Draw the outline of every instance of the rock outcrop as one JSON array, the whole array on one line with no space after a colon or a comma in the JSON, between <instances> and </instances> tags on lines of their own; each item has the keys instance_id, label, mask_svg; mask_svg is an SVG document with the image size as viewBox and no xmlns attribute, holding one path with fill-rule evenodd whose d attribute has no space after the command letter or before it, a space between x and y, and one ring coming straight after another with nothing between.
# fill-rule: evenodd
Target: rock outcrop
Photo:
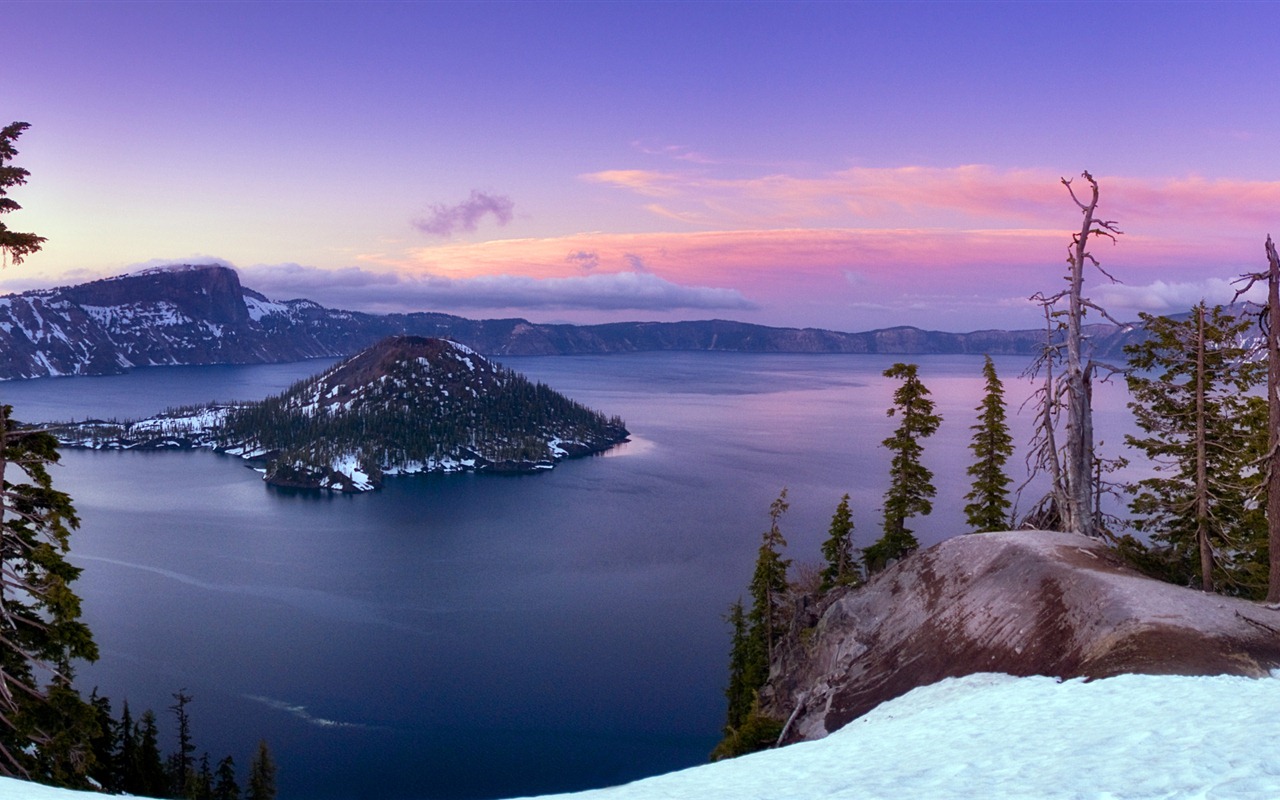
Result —
<instances>
[{"instance_id":1,"label":"rock outcrop","mask_svg":"<svg viewBox=\"0 0 1280 800\"><path fill-rule=\"evenodd\" d=\"M1029 355L1041 353L1044 335L1042 330L947 333L902 327L858 333L813 329L778 328L721 320L662 323L628 322L587 326L535 324L522 319L473 320L434 312L380 315L330 309L305 299L274 301L240 284L237 272L224 266L187 266L155 269L79 285L0 297L0 380L51 376L117 374L137 366L274 363L318 357L350 355L386 337L399 334L449 338L488 355L598 354L649 351L704 351L921 354L936 353L1013 354ZM1134 333L1104 324L1088 331L1098 354L1115 355Z\"/></svg>"},{"instance_id":2,"label":"rock outcrop","mask_svg":"<svg viewBox=\"0 0 1280 800\"><path fill-rule=\"evenodd\" d=\"M838 595L798 623L761 696L766 713L789 722L787 741L821 738L883 702L939 680L978 672L1096 678L1126 673L1199 675L1218 674L1261 676L1280 666L1280 611L1255 603L1180 587L1147 578L1127 567L1101 542L1069 533L1021 531L959 536L918 553L878 575L864 587Z\"/></svg>"}]
</instances>

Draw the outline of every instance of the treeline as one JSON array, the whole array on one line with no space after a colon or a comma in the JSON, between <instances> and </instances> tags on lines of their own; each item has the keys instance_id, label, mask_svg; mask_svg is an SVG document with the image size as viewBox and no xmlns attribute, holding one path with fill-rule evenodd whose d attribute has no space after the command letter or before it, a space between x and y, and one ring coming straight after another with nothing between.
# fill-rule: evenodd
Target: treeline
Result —
<instances>
[{"instance_id":1,"label":"treeline","mask_svg":"<svg viewBox=\"0 0 1280 800\"><path fill-rule=\"evenodd\" d=\"M751 604L748 610L739 599L730 608L727 618L732 630L729 677L726 693L728 708L723 740L712 754L714 760L770 747L781 735L783 723L760 713L759 692L765 685L780 642L787 636L800 604L838 587L860 587L868 577L918 549L918 541L907 523L916 516L930 514L935 490L932 472L922 463L923 440L936 432L942 421L915 364L896 363L882 374L900 381L887 415L898 419L896 430L881 443L891 454L889 487L884 496L882 534L876 542L861 550L853 544L854 523L847 493L839 500L821 549L823 560L821 568L805 570L796 582L789 577L791 561L781 555L787 544L779 522L790 506L785 488L769 508L770 527L763 534L749 588ZM965 510L967 522L975 532L1009 528L1009 478L1004 467L1013 450L1006 419L1003 385L989 356L982 370L987 383L970 445L975 460L967 472L973 479Z\"/></svg>"},{"instance_id":2,"label":"treeline","mask_svg":"<svg viewBox=\"0 0 1280 800\"><path fill-rule=\"evenodd\" d=\"M175 704L169 707L176 723L177 749L167 754L161 751L156 714L148 708L135 720L126 700L118 720L113 716L110 699L93 694L89 701L97 728L90 738L91 765L79 783L108 793L179 800L273 800L276 796L276 766L265 741L260 741L250 765L243 788L237 778L235 761L229 754L213 764L208 751L196 758L197 747L193 740L188 706L194 698L183 690L173 694ZM75 781L58 781L59 785L76 785Z\"/></svg>"},{"instance_id":3,"label":"treeline","mask_svg":"<svg viewBox=\"0 0 1280 800\"><path fill-rule=\"evenodd\" d=\"M1267 400L1257 392L1268 366L1255 347L1256 319L1202 303L1178 318L1142 316L1147 338L1126 347L1127 363L1117 370L1126 379L1137 433L1125 436L1129 456L1146 460L1155 475L1127 483L1112 481L1113 471L1130 463L1126 456L1093 457L1094 529L1124 558L1148 575L1182 585L1261 601L1268 591L1269 542L1266 512L1268 493L1262 463L1268 452ZM854 587L919 548L909 520L932 512L933 474L922 462L924 442L942 423L914 365L898 363L883 374L900 382L887 415L898 420L897 428L880 445L890 452L889 486L883 497L881 537L861 549L854 545L849 494L840 499L821 549L822 564L791 577L780 520L788 508L786 489L772 504L749 587L750 607L735 601L726 618L732 630L725 737L712 756L718 759L771 746L781 734L782 722L760 715L758 692L766 685L778 642L788 634L801 606L838 587ZM1008 427L1003 385L989 356L982 369L985 386L971 430L970 490L963 510L970 533L1032 528L1063 529L1051 493L1025 517L1016 520L1006 461L1016 452ZM1105 495L1127 500L1128 517L1103 512Z\"/></svg>"}]
</instances>

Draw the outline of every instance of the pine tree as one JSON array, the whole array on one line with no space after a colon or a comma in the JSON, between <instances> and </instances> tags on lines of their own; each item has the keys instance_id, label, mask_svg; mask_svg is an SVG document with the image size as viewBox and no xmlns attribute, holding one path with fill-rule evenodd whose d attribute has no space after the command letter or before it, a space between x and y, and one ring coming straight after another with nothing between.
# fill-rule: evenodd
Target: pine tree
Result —
<instances>
[{"instance_id":1,"label":"pine tree","mask_svg":"<svg viewBox=\"0 0 1280 800\"><path fill-rule=\"evenodd\" d=\"M137 729L138 749L138 787L136 794L152 797L160 797L166 793L168 786L163 760L159 745L159 736L155 715L149 708L140 718Z\"/></svg>"},{"instance_id":2,"label":"pine tree","mask_svg":"<svg viewBox=\"0 0 1280 800\"><path fill-rule=\"evenodd\" d=\"M236 781L234 761L230 755L220 761L216 769L213 790L213 800L240 800L240 788Z\"/></svg>"},{"instance_id":3,"label":"pine tree","mask_svg":"<svg viewBox=\"0 0 1280 800\"><path fill-rule=\"evenodd\" d=\"M138 729L133 719L127 699L123 704L122 715L117 730L116 756L119 772L118 782L113 790L136 795L142 793L143 787Z\"/></svg>"},{"instance_id":4,"label":"pine tree","mask_svg":"<svg viewBox=\"0 0 1280 800\"><path fill-rule=\"evenodd\" d=\"M190 729L190 718L186 707L193 698L182 689L173 694L176 703L169 708L175 715L178 725L178 750L171 756L171 785L176 797L187 797L190 783L194 775L194 753L196 748L192 740Z\"/></svg>"},{"instance_id":5,"label":"pine tree","mask_svg":"<svg viewBox=\"0 0 1280 800\"><path fill-rule=\"evenodd\" d=\"M1159 475L1137 482L1131 508L1136 528L1167 548L1172 574L1209 592L1219 588L1234 593L1260 596L1265 592L1266 528L1256 490L1257 467L1266 451L1266 400L1246 393L1261 380L1262 365L1251 359L1243 342L1252 322L1227 314L1220 306L1209 309L1202 301L1185 320L1141 315L1149 336L1143 343L1126 347L1132 369L1127 377L1132 401L1129 405L1142 436L1127 436L1125 440L1152 460Z\"/></svg>"},{"instance_id":6,"label":"pine tree","mask_svg":"<svg viewBox=\"0 0 1280 800\"><path fill-rule=\"evenodd\" d=\"M80 620L80 600L70 587L81 571L66 560L71 532L79 523L69 496L53 488L48 466L58 462L57 441L47 432L21 428L12 418L12 407L0 404L0 634L0 771L21 775L29 773L33 743L37 750L62 733L51 728L62 714L68 720L82 716L72 708L70 662L74 659L95 660L98 652L88 628ZM47 713L40 707L49 702L55 688L57 692L58 713ZM36 675L51 674L48 689L37 687Z\"/></svg>"},{"instance_id":7,"label":"pine tree","mask_svg":"<svg viewBox=\"0 0 1280 800\"><path fill-rule=\"evenodd\" d=\"M782 600L789 587L787 576L790 560L782 558L781 553L786 544L779 525L779 520L789 507L785 487L769 507L770 527L763 535L750 587L753 602L749 616L750 628L750 653L746 673L749 684L756 687L763 686L768 676L769 666L773 658L775 645L784 631L784 623L781 617Z\"/></svg>"},{"instance_id":8,"label":"pine tree","mask_svg":"<svg viewBox=\"0 0 1280 800\"><path fill-rule=\"evenodd\" d=\"M822 544L822 552L827 564L822 573L821 591L826 591L838 585L856 585L860 582L861 576L854 555L852 536L854 526L849 505L850 496L846 492L839 503L831 521L828 539Z\"/></svg>"},{"instance_id":9,"label":"pine tree","mask_svg":"<svg viewBox=\"0 0 1280 800\"><path fill-rule=\"evenodd\" d=\"M199 769L195 771L193 779L188 789L187 797L193 800L213 800L214 775L210 765L209 756L207 752L201 756Z\"/></svg>"},{"instance_id":10,"label":"pine tree","mask_svg":"<svg viewBox=\"0 0 1280 800\"><path fill-rule=\"evenodd\" d=\"M95 711L98 733L90 742L93 754L94 767L89 774L106 792L120 792L120 766L117 745L119 738L119 724L113 719L110 699L104 696L98 696L96 688L90 695L89 704Z\"/></svg>"},{"instance_id":11,"label":"pine tree","mask_svg":"<svg viewBox=\"0 0 1280 800\"><path fill-rule=\"evenodd\" d=\"M8 196L8 188L25 184L30 171L9 164L18 153L13 143L30 125L24 122L14 122L0 129L0 214L18 210L22 207ZM26 256L38 251L46 240L32 233L22 233L10 230L0 221L0 265L7 265L11 261L15 264L21 264Z\"/></svg>"},{"instance_id":12,"label":"pine tree","mask_svg":"<svg viewBox=\"0 0 1280 800\"><path fill-rule=\"evenodd\" d=\"M1007 427L1003 385L998 376L991 358L987 355L982 372L986 381L984 397L975 410L979 412L978 423L970 427L973 434L970 449L975 460L966 473L973 478L972 489L964 498L970 501L964 508L968 524L977 532L1005 530L1010 527L1009 513L1011 505L1007 489L1012 480L1005 471L1005 464L1013 452L1012 437Z\"/></svg>"},{"instance_id":13,"label":"pine tree","mask_svg":"<svg viewBox=\"0 0 1280 800\"><path fill-rule=\"evenodd\" d=\"M727 702L726 734L740 727L746 719L752 709L755 692L759 687L749 685L747 672L750 658L749 634L745 612L741 598L731 605L726 620L730 624L732 631L730 658L729 680L725 691Z\"/></svg>"},{"instance_id":14,"label":"pine tree","mask_svg":"<svg viewBox=\"0 0 1280 800\"><path fill-rule=\"evenodd\" d=\"M260 741L257 751L250 764L250 775L246 795L246 800L275 800L277 794L276 783L276 767L265 741Z\"/></svg>"},{"instance_id":15,"label":"pine tree","mask_svg":"<svg viewBox=\"0 0 1280 800\"><path fill-rule=\"evenodd\" d=\"M936 494L932 472L921 463L923 449L920 440L935 433L942 421L935 411L927 389L919 379L917 364L896 363L883 373L885 377L901 379L902 383L894 393L894 405L887 410L887 416L899 415L900 423L894 434L881 443L893 454L890 473L890 486L884 497L884 532L882 537L864 551L864 559L869 572L881 571L892 561L906 556L918 548L918 543L911 530L906 527L906 520L918 514L928 515L932 510L931 498Z\"/></svg>"}]
</instances>

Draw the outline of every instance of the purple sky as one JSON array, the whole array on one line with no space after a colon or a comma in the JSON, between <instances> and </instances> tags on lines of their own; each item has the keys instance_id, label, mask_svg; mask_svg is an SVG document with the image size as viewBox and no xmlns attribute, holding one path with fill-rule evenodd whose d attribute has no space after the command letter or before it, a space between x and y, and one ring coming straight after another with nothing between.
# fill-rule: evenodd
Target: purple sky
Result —
<instances>
[{"instance_id":1,"label":"purple sky","mask_svg":"<svg viewBox=\"0 0 1280 800\"><path fill-rule=\"evenodd\" d=\"M1080 219L1059 180L1090 169L1102 185L1102 209L1127 235L1094 251L1123 286L1092 285L1091 294L1122 316L1229 300L1228 278L1263 265L1263 239L1280 230L1280 55L1265 37L1280 27L1280 6L1267 3L514 3L11 3L6 4L0 122L29 121L16 162L33 173L6 224L49 237L44 251L0 273L0 291L64 284L170 261L232 263L246 284L277 298L305 296L330 305L371 310L441 310L477 317L520 315L542 322L725 317L772 324L858 330L897 324L956 330L1037 325L1029 294L1057 290L1070 232Z\"/></svg>"}]
</instances>

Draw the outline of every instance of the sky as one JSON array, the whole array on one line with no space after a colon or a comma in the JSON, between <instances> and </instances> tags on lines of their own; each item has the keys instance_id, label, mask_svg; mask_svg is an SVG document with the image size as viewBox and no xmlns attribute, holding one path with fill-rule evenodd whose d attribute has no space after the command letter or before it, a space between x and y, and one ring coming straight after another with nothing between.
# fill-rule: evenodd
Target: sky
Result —
<instances>
[{"instance_id":1,"label":"sky","mask_svg":"<svg viewBox=\"0 0 1280 800\"><path fill-rule=\"evenodd\" d=\"M239 269L243 283L277 300L303 296L336 307L372 311L443 311L478 318L521 316L541 323L726 318L766 324L856 331L901 324L955 331L1040 325L1032 293L1058 291L1079 212L1062 182L1089 170L1101 186L1099 213L1125 231L1114 244L1100 240L1091 251L1120 284L1093 273L1085 291L1121 319L1232 299L1231 278L1265 266L1263 242L1280 224L1280 52L1263 35L1280 24L1280 3L640 2L5 3L5 47L0 69L0 123L28 121L15 163L31 172L4 224L48 238L42 252L0 270L0 293L63 285L167 263L223 263Z\"/></svg>"}]
</instances>

